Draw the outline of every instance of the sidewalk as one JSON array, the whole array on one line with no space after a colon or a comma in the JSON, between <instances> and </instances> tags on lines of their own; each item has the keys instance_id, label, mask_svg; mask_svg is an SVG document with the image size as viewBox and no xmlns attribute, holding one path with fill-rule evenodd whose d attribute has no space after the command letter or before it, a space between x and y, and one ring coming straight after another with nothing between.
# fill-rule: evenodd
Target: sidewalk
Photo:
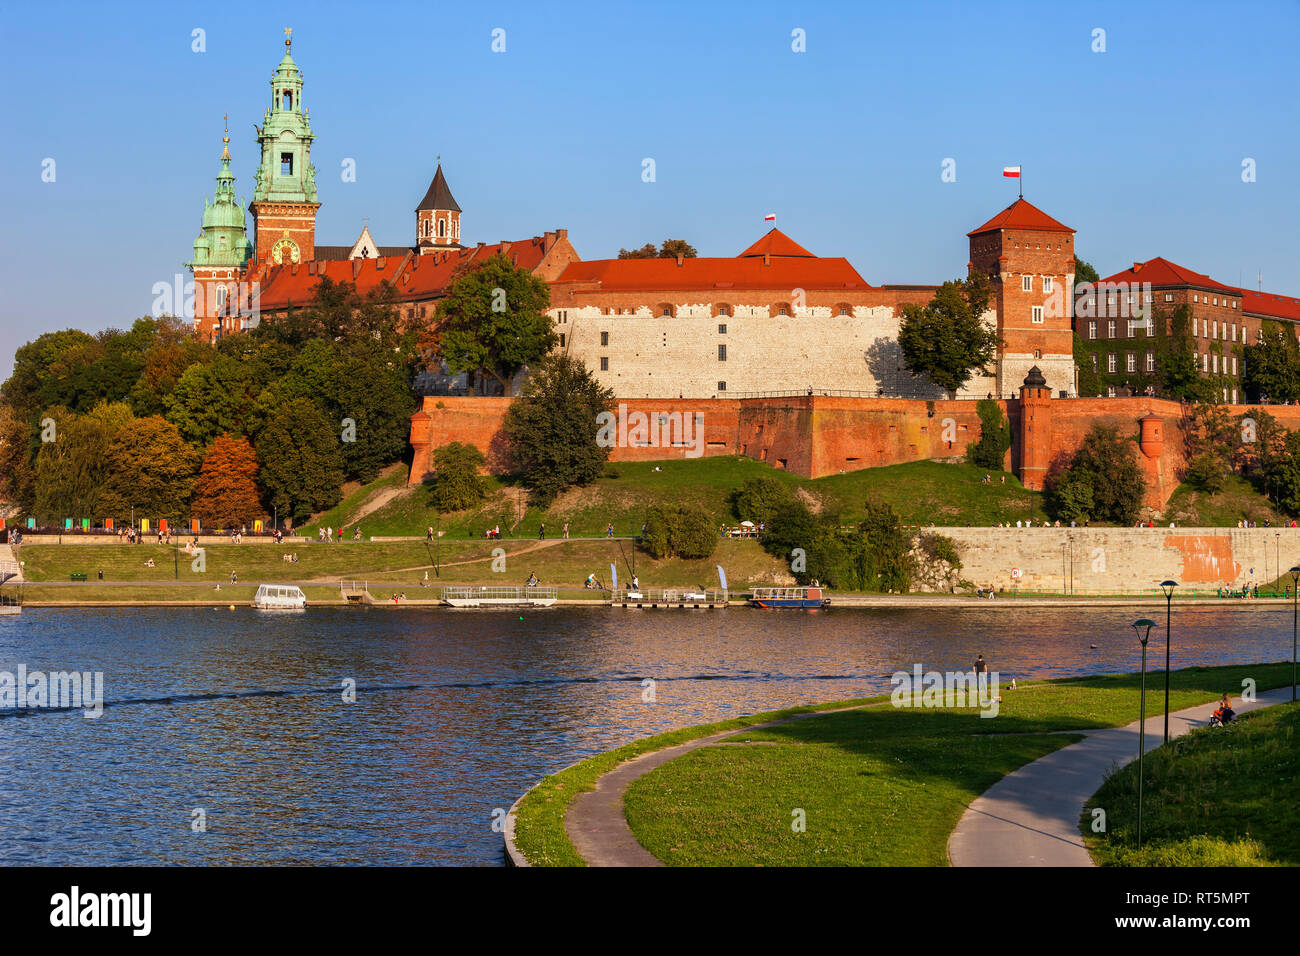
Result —
<instances>
[{"instance_id":1,"label":"sidewalk","mask_svg":"<svg viewBox=\"0 0 1300 956\"><path fill-rule=\"evenodd\" d=\"M1093 866L1078 825L1087 800L1100 788L1113 765L1123 766L1136 759L1139 742L1139 721L1127 726L1091 732L1084 741L1064 747L1009 774L970 804L948 841L948 855L953 866ZM1198 727L1206 726L1216 704L1211 703L1173 712L1170 716L1170 738L1179 737ZM1291 687L1260 693L1254 703L1236 699L1238 715L1291 700ZM1162 744L1164 718L1162 713L1146 720L1145 750L1149 752Z\"/></svg>"}]
</instances>

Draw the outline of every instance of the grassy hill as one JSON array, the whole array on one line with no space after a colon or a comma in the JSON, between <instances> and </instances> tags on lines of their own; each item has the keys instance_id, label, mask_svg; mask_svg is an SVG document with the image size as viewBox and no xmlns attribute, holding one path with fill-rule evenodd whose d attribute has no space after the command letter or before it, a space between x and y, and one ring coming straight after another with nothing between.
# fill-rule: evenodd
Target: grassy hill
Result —
<instances>
[{"instance_id":1,"label":"grassy hill","mask_svg":"<svg viewBox=\"0 0 1300 956\"><path fill-rule=\"evenodd\" d=\"M847 524L862 519L865 499L874 494L891 504L906 525L985 525L1044 516L1041 494L1025 490L1014 476L1007 475L1005 484L982 485L983 470L966 464L925 461L806 479L747 458L729 456L686 460L610 464L605 475L586 488L570 489L544 511L527 505L527 491L511 477L491 477L489 498L477 508L440 517L429 505L425 487L407 488L360 520L365 536L419 535L430 525L437 525L448 538L479 536L484 529L499 525L503 533L535 538L543 521L549 536L558 536L567 520L573 536L601 535L612 522L618 535L638 534L648 507L662 501L698 505L712 515L719 525L736 523L730 497L749 477L772 476L786 483L816 511L838 513ZM351 527L367 502L405 479L394 472L350 493L338 507L310 524Z\"/></svg>"},{"instance_id":2,"label":"grassy hill","mask_svg":"<svg viewBox=\"0 0 1300 956\"><path fill-rule=\"evenodd\" d=\"M1171 497L1165 509L1166 520L1175 521L1181 526L1216 527L1235 527L1238 521L1245 519L1254 521L1263 528L1266 521L1276 526L1284 520L1266 496L1260 494L1245 478L1232 474L1222 492L1210 495L1187 484L1180 485Z\"/></svg>"}]
</instances>

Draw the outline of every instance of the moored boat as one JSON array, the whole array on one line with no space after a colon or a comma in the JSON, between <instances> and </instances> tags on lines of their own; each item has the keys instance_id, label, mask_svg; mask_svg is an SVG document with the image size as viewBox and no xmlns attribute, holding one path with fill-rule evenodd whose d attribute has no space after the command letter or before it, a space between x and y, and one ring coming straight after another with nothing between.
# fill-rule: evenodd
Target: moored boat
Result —
<instances>
[{"instance_id":1,"label":"moored boat","mask_svg":"<svg viewBox=\"0 0 1300 956\"><path fill-rule=\"evenodd\" d=\"M750 598L751 605L766 608L818 608L830 605L830 599L824 595L824 588L809 586L807 587L788 587L754 588Z\"/></svg>"},{"instance_id":2,"label":"moored boat","mask_svg":"<svg viewBox=\"0 0 1300 956\"><path fill-rule=\"evenodd\" d=\"M294 610L306 609L307 604L305 595L299 587L290 585L274 585L262 584L258 589L252 601L252 606L259 609Z\"/></svg>"}]
</instances>

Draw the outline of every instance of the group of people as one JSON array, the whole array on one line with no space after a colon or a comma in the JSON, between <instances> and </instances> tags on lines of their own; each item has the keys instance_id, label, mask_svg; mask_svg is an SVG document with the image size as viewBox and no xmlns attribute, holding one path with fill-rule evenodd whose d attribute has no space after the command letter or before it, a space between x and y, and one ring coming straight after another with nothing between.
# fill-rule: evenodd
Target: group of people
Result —
<instances>
[{"instance_id":1,"label":"group of people","mask_svg":"<svg viewBox=\"0 0 1300 956\"><path fill-rule=\"evenodd\" d=\"M339 527L337 531L331 526L318 528L318 541L329 543L337 541L340 544L344 539L344 527ZM362 532L359 525L354 528L353 541L359 541L362 539ZM278 543L281 538L277 538Z\"/></svg>"},{"instance_id":2,"label":"group of people","mask_svg":"<svg viewBox=\"0 0 1300 956\"><path fill-rule=\"evenodd\" d=\"M980 482L987 485L991 485L991 474L986 473ZM1006 475L1004 474L1000 476L1000 484L1005 484Z\"/></svg>"}]
</instances>

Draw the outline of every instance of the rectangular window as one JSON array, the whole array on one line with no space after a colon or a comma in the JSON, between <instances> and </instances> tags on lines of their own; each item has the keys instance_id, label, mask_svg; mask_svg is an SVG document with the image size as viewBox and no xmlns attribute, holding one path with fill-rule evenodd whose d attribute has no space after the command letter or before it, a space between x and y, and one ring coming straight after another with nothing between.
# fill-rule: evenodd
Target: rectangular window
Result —
<instances>
[{"instance_id":1,"label":"rectangular window","mask_svg":"<svg viewBox=\"0 0 1300 956\"><path fill-rule=\"evenodd\" d=\"M1193 322L1193 337L1199 335L1199 318L1194 315Z\"/></svg>"},{"instance_id":2,"label":"rectangular window","mask_svg":"<svg viewBox=\"0 0 1300 956\"><path fill-rule=\"evenodd\" d=\"M1116 386L1112 385L1107 387L1107 397L1114 398L1117 394Z\"/></svg>"},{"instance_id":3,"label":"rectangular window","mask_svg":"<svg viewBox=\"0 0 1300 956\"><path fill-rule=\"evenodd\" d=\"M1136 357L1134 353L1131 352L1126 354L1126 371L1131 373L1136 371Z\"/></svg>"},{"instance_id":4,"label":"rectangular window","mask_svg":"<svg viewBox=\"0 0 1300 956\"><path fill-rule=\"evenodd\" d=\"M1237 404L1237 389L1233 388L1231 393L1232 397L1232 404Z\"/></svg>"},{"instance_id":5,"label":"rectangular window","mask_svg":"<svg viewBox=\"0 0 1300 956\"><path fill-rule=\"evenodd\" d=\"M1095 374L1098 370L1098 358L1096 354L1093 354L1089 357L1091 358L1092 370Z\"/></svg>"},{"instance_id":6,"label":"rectangular window","mask_svg":"<svg viewBox=\"0 0 1300 956\"><path fill-rule=\"evenodd\" d=\"M1116 324L1115 320L1109 320L1107 328L1107 337L1112 339L1116 337Z\"/></svg>"},{"instance_id":7,"label":"rectangular window","mask_svg":"<svg viewBox=\"0 0 1300 956\"><path fill-rule=\"evenodd\" d=\"M718 344L718 361L726 361L726 344Z\"/></svg>"},{"instance_id":8,"label":"rectangular window","mask_svg":"<svg viewBox=\"0 0 1300 956\"><path fill-rule=\"evenodd\" d=\"M1045 276L1043 279L1043 293L1051 293L1053 290L1053 277L1049 276Z\"/></svg>"},{"instance_id":9,"label":"rectangular window","mask_svg":"<svg viewBox=\"0 0 1300 956\"><path fill-rule=\"evenodd\" d=\"M1165 293L1164 297L1164 301L1168 303L1174 301L1174 295L1171 293Z\"/></svg>"},{"instance_id":10,"label":"rectangular window","mask_svg":"<svg viewBox=\"0 0 1300 956\"><path fill-rule=\"evenodd\" d=\"M1199 301L1199 295L1195 294L1194 293L1193 299L1194 303L1198 303Z\"/></svg>"},{"instance_id":11,"label":"rectangular window","mask_svg":"<svg viewBox=\"0 0 1300 956\"><path fill-rule=\"evenodd\" d=\"M726 334L727 330L726 324L718 324L718 334Z\"/></svg>"},{"instance_id":12,"label":"rectangular window","mask_svg":"<svg viewBox=\"0 0 1300 956\"><path fill-rule=\"evenodd\" d=\"M608 346L609 342L609 335L608 331L602 331L600 334L600 345L604 347Z\"/></svg>"},{"instance_id":13,"label":"rectangular window","mask_svg":"<svg viewBox=\"0 0 1300 956\"><path fill-rule=\"evenodd\" d=\"M1034 323L1043 323L1044 319L1043 306L1033 306L1031 312L1031 321Z\"/></svg>"},{"instance_id":14,"label":"rectangular window","mask_svg":"<svg viewBox=\"0 0 1300 956\"><path fill-rule=\"evenodd\" d=\"M1127 336L1133 339L1136 335L1136 328L1138 323L1134 320L1130 319L1127 323Z\"/></svg>"},{"instance_id":15,"label":"rectangular window","mask_svg":"<svg viewBox=\"0 0 1300 956\"><path fill-rule=\"evenodd\" d=\"M1232 373L1234 376L1238 374L1237 361L1236 355L1232 357Z\"/></svg>"},{"instance_id":16,"label":"rectangular window","mask_svg":"<svg viewBox=\"0 0 1300 956\"><path fill-rule=\"evenodd\" d=\"M718 381L718 391L726 391L726 381Z\"/></svg>"},{"instance_id":17,"label":"rectangular window","mask_svg":"<svg viewBox=\"0 0 1300 956\"><path fill-rule=\"evenodd\" d=\"M566 344L566 337L564 333L561 333L559 336L560 341L559 343L561 348L564 348Z\"/></svg>"},{"instance_id":18,"label":"rectangular window","mask_svg":"<svg viewBox=\"0 0 1300 956\"><path fill-rule=\"evenodd\" d=\"M1209 357L1208 353L1202 353L1202 371L1208 373L1209 369Z\"/></svg>"},{"instance_id":19,"label":"rectangular window","mask_svg":"<svg viewBox=\"0 0 1300 956\"><path fill-rule=\"evenodd\" d=\"M1212 324L1212 331L1210 337L1218 339L1218 323L1215 319Z\"/></svg>"},{"instance_id":20,"label":"rectangular window","mask_svg":"<svg viewBox=\"0 0 1300 956\"><path fill-rule=\"evenodd\" d=\"M1155 356L1153 352L1146 352L1146 370L1148 373L1155 371Z\"/></svg>"},{"instance_id":21,"label":"rectangular window","mask_svg":"<svg viewBox=\"0 0 1300 956\"><path fill-rule=\"evenodd\" d=\"M1028 275L1022 276L1022 291L1029 292L1033 291L1033 277Z\"/></svg>"},{"instance_id":22,"label":"rectangular window","mask_svg":"<svg viewBox=\"0 0 1300 956\"><path fill-rule=\"evenodd\" d=\"M1095 340L1097 336L1097 325L1096 321L1089 321L1088 326L1088 336L1090 340Z\"/></svg>"},{"instance_id":23,"label":"rectangular window","mask_svg":"<svg viewBox=\"0 0 1300 956\"><path fill-rule=\"evenodd\" d=\"M281 154L281 175L293 175L293 154L290 152L285 152Z\"/></svg>"},{"instance_id":24,"label":"rectangular window","mask_svg":"<svg viewBox=\"0 0 1300 956\"><path fill-rule=\"evenodd\" d=\"M601 356L600 361L600 371L608 371L609 367L609 362L608 357Z\"/></svg>"},{"instance_id":25,"label":"rectangular window","mask_svg":"<svg viewBox=\"0 0 1300 956\"><path fill-rule=\"evenodd\" d=\"M1213 371L1216 375L1219 371L1219 357L1216 352L1212 357L1212 364Z\"/></svg>"},{"instance_id":26,"label":"rectangular window","mask_svg":"<svg viewBox=\"0 0 1300 956\"><path fill-rule=\"evenodd\" d=\"M1108 367L1108 372L1113 373L1117 371L1117 358L1115 353L1109 353L1107 365Z\"/></svg>"}]
</instances>

